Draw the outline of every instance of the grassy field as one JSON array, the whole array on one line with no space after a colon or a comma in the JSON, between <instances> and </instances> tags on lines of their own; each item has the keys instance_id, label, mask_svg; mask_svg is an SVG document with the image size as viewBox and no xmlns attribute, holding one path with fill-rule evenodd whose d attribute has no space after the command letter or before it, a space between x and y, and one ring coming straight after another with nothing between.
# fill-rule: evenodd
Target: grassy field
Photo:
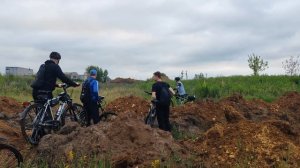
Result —
<instances>
[{"instance_id":1,"label":"grassy field","mask_svg":"<svg viewBox=\"0 0 300 168\"><path fill-rule=\"evenodd\" d=\"M229 77L224 77L206 78L195 80L184 80L183 82L188 93L196 96L201 99L208 98L218 99L237 93L242 94L246 99L258 98L270 102L276 99L276 98L289 91L300 91L300 77L276 76L233 76ZM24 77L2 76L0 74L0 96L6 96L14 98L20 101L27 101L32 100L30 84L34 78L32 77ZM138 82L134 84L101 84L101 95L106 97L107 103L119 97L133 95L148 98L150 97L143 92L145 90L150 91L153 81L146 81L142 82ZM74 100L78 103L81 88L70 88L68 90ZM175 81L167 81L171 86L175 87ZM61 92L61 89L57 89L54 93L54 96Z\"/></svg>"},{"instance_id":2,"label":"grassy field","mask_svg":"<svg viewBox=\"0 0 300 168\"><path fill-rule=\"evenodd\" d=\"M201 99L208 98L218 99L229 96L235 93L239 93L248 99L257 98L270 102L274 100L279 96L289 91L300 91L300 77L276 76L233 76L229 77L225 77L205 78L197 80L183 80L187 93L192 95L196 95L196 97ZM152 81L148 81L146 82L142 82L135 85L140 90L150 90L151 88ZM169 84L175 87L175 81L169 81Z\"/></svg>"}]
</instances>

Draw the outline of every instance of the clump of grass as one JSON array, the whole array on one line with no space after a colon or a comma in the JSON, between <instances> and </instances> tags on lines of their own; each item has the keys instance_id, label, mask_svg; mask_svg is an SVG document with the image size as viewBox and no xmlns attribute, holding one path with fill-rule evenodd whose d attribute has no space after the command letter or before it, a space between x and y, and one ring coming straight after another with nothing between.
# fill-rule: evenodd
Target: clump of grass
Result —
<instances>
[{"instance_id":1,"label":"clump of grass","mask_svg":"<svg viewBox=\"0 0 300 168\"><path fill-rule=\"evenodd\" d=\"M172 132L171 130L172 135L175 140L189 140L196 141L199 137L201 135L196 135L188 132L182 131L178 125L174 124L172 127Z\"/></svg>"},{"instance_id":2,"label":"clump of grass","mask_svg":"<svg viewBox=\"0 0 300 168\"><path fill-rule=\"evenodd\" d=\"M67 158L61 160L56 162L57 163L48 163L45 159L41 158L36 158L36 159L25 162L21 167L22 168L49 168L53 167L64 168L111 168L113 167L113 165L111 161L111 157L107 156L103 157L99 157L96 155L87 156L85 155L81 155L77 154L72 151L71 151L67 154Z\"/></svg>"}]
</instances>

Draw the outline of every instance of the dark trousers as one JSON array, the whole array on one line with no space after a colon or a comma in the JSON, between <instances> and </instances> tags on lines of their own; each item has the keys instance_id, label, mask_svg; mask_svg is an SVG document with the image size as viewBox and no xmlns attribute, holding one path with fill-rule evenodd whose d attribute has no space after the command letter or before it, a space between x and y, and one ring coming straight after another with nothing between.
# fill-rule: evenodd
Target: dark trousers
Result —
<instances>
[{"instance_id":1,"label":"dark trousers","mask_svg":"<svg viewBox=\"0 0 300 168\"><path fill-rule=\"evenodd\" d=\"M32 94L32 96L34 100L34 102L42 103L42 104L46 103L47 99L52 99L53 97L53 95L51 91L45 91L41 90L33 89Z\"/></svg>"},{"instance_id":2,"label":"dark trousers","mask_svg":"<svg viewBox=\"0 0 300 168\"><path fill-rule=\"evenodd\" d=\"M52 99L53 97L53 95L51 91L45 91L41 90L33 89L32 93L32 97L33 97L35 103L39 103L44 105L47 101L48 99ZM45 120L47 120L51 118L50 110L49 108L45 117ZM37 110L36 113L38 112Z\"/></svg>"},{"instance_id":3,"label":"dark trousers","mask_svg":"<svg viewBox=\"0 0 300 168\"><path fill-rule=\"evenodd\" d=\"M170 104L162 105L161 103L159 106L158 104L156 108L157 112L157 118L159 126L160 129L165 131L169 131L170 133L171 129L171 128L169 120L170 108Z\"/></svg>"},{"instance_id":4,"label":"dark trousers","mask_svg":"<svg viewBox=\"0 0 300 168\"><path fill-rule=\"evenodd\" d=\"M96 124L100 122L100 118L98 104L95 102L91 102L87 104L84 104L84 107L87 112L87 118L88 126L91 125L91 120L93 120L93 124Z\"/></svg>"}]
</instances>

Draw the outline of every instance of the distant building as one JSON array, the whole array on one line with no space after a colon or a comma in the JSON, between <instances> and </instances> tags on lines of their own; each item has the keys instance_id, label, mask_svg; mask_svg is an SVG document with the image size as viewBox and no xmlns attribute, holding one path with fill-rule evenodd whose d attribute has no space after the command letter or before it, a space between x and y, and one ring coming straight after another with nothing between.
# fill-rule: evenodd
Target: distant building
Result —
<instances>
[{"instance_id":1,"label":"distant building","mask_svg":"<svg viewBox=\"0 0 300 168\"><path fill-rule=\"evenodd\" d=\"M79 74L76 72L67 72L64 74L70 78L70 79L75 80L79 80Z\"/></svg>"},{"instance_id":2,"label":"distant building","mask_svg":"<svg viewBox=\"0 0 300 168\"><path fill-rule=\"evenodd\" d=\"M89 74L85 72L84 75L79 75L79 79L83 81L87 79L89 75L87 75Z\"/></svg>"},{"instance_id":3,"label":"distant building","mask_svg":"<svg viewBox=\"0 0 300 168\"><path fill-rule=\"evenodd\" d=\"M21 76L29 76L33 75L33 70L29 68L15 67L6 67L6 75Z\"/></svg>"},{"instance_id":4,"label":"distant building","mask_svg":"<svg viewBox=\"0 0 300 168\"><path fill-rule=\"evenodd\" d=\"M80 75L76 72L67 72L64 74L70 78L70 79L75 80L80 80L84 81L85 80L88 78L88 74L86 73L83 74L85 75Z\"/></svg>"}]
</instances>

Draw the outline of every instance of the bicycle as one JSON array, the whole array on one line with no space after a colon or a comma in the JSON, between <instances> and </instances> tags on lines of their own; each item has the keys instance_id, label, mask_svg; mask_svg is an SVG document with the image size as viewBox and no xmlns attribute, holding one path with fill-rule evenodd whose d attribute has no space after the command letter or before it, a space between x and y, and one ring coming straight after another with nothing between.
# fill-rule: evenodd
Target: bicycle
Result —
<instances>
[{"instance_id":1,"label":"bicycle","mask_svg":"<svg viewBox=\"0 0 300 168\"><path fill-rule=\"evenodd\" d=\"M156 105L158 102L158 100L152 100L150 106L149 110L148 111L147 115L144 120L144 121L146 125L151 125L149 126L153 127L156 119L157 113L156 109ZM143 91L147 94L152 95L152 93L151 92Z\"/></svg>"},{"instance_id":2,"label":"bicycle","mask_svg":"<svg viewBox=\"0 0 300 168\"><path fill-rule=\"evenodd\" d=\"M63 92L59 94L56 98L51 99L43 98L37 102L31 102L25 109L21 114L20 124L21 126L21 132L24 137L29 143L33 145L37 145L42 137L52 131L58 131L61 127L65 125L66 118L68 118L72 121L78 121L79 120L78 116L79 112L83 109L82 105L73 103L71 98L67 91L68 85L66 84L62 84ZM59 107L55 115L52 108L59 104Z\"/></svg>"},{"instance_id":3,"label":"bicycle","mask_svg":"<svg viewBox=\"0 0 300 168\"><path fill-rule=\"evenodd\" d=\"M174 90L176 90L175 96L177 104L182 105L188 103L188 102L192 102L196 100L196 96L195 95L191 96L188 94L183 95L179 95L177 88L174 88Z\"/></svg>"},{"instance_id":4,"label":"bicycle","mask_svg":"<svg viewBox=\"0 0 300 168\"><path fill-rule=\"evenodd\" d=\"M1 143L0 144L0 164L2 167L9 168L13 168L20 167L23 161L23 157L19 151L13 146L6 143L4 143L5 139L1 138L0 137L0 141L4 141Z\"/></svg>"},{"instance_id":5,"label":"bicycle","mask_svg":"<svg viewBox=\"0 0 300 168\"><path fill-rule=\"evenodd\" d=\"M100 116L100 121L109 121L107 120L113 116L117 116L118 115L114 112L105 112L104 108L103 107L105 103L105 97L101 96L99 96L99 101L97 102L99 110ZM85 109L81 111L78 116L79 122L81 126L89 126L88 116L86 115L88 115L86 110Z\"/></svg>"}]
</instances>

